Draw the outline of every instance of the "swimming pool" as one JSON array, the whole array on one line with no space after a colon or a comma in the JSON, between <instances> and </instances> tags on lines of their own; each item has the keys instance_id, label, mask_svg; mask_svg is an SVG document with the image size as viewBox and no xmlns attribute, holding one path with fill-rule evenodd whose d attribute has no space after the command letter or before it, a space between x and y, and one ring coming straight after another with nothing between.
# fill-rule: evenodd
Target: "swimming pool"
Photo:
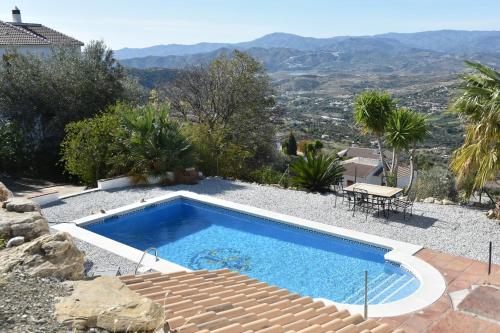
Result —
<instances>
[{"instance_id":1,"label":"swimming pool","mask_svg":"<svg viewBox=\"0 0 500 333\"><path fill-rule=\"evenodd\" d=\"M215 269L225 267L302 295L341 305L351 311L362 312L364 285L364 270L368 271L370 315L375 316L394 316L417 310L436 301L445 290L445 282L439 272L427 263L412 255L422 248L411 244L294 217L184 191L180 191L82 218L69 223L55 225L55 229L68 232L75 237L135 262L139 262L143 250L152 246L157 247L161 260L155 261L153 255L146 255L143 265L164 273L188 269Z\"/></svg>"},{"instance_id":2,"label":"swimming pool","mask_svg":"<svg viewBox=\"0 0 500 333\"><path fill-rule=\"evenodd\" d=\"M330 299L340 303L364 304L364 271L368 270L369 282L369 304L388 303L408 296L418 288L419 282L412 274L398 266L385 261L384 256L388 250L280 223L219 207L181 198L131 213L106 219L99 223L87 225L86 229L143 251L152 246L156 247L160 257L193 270L228 268L249 276L303 295Z\"/></svg>"}]
</instances>

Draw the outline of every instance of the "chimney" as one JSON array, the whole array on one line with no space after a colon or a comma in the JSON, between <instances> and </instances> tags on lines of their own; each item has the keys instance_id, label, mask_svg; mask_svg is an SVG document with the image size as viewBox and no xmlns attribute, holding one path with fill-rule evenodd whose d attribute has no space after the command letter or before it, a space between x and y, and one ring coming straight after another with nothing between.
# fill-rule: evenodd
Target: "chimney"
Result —
<instances>
[{"instance_id":1,"label":"chimney","mask_svg":"<svg viewBox=\"0 0 500 333\"><path fill-rule=\"evenodd\" d=\"M16 5L15 7L12 11L12 15L13 23L22 23L21 14L21 13L18 7Z\"/></svg>"}]
</instances>

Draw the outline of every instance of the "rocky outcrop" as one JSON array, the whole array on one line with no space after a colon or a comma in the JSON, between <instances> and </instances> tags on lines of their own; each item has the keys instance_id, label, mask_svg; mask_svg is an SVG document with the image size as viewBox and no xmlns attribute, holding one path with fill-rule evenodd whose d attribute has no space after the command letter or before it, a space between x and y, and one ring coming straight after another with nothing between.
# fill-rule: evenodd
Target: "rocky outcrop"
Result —
<instances>
[{"instance_id":1,"label":"rocky outcrop","mask_svg":"<svg viewBox=\"0 0 500 333\"><path fill-rule=\"evenodd\" d=\"M0 273L16 270L20 270L33 276L44 277L51 277L69 280L78 280L84 278L84 264L85 260L84 253L76 248L72 238L68 233L61 232L53 235L46 235L39 237L32 241L21 245L17 247L10 248L0 251Z\"/></svg>"},{"instance_id":2,"label":"rocky outcrop","mask_svg":"<svg viewBox=\"0 0 500 333\"><path fill-rule=\"evenodd\" d=\"M6 240L18 236L23 236L27 242L38 237L49 233L49 228L47 220L37 211L31 211L23 213L19 213L14 211L8 211L5 209L0 209L0 237Z\"/></svg>"},{"instance_id":3,"label":"rocky outcrop","mask_svg":"<svg viewBox=\"0 0 500 333\"><path fill-rule=\"evenodd\" d=\"M40 205L37 203L31 200L24 198L12 198L2 203L2 208L10 212L24 213L25 212L33 212L35 211L40 212Z\"/></svg>"},{"instance_id":4,"label":"rocky outcrop","mask_svg":"<svg viewBox=\"0 0 500 333\"><path fill-rule=\"evenodd\" d=\"M433 203L435 202L435 198L433 197L428 197L424 199L423 202L424 203Z\"/></svg>"},{"instance_id":5,"label":"rocky outcrop","mask_svg":"<svg viewBox=\"0 0 500 333\"><path fill-rule=\"evenodd\" d=\"M164 312L160 305L147 298L143 297L129 289L117 277L103 276L91 281L79 281L74 284L74 290L71 296L62 299L56 306L55 313L57 320L70 326L73 331L86 331L91 328L98 328L113 332L152 332L163 327L164 319Z\"/></svg>"},{"instance_id":6,"label":"rocky outcrop","mask_svg":"<svg viewBox=\"0 0 500 333\"><path fill-rule=\"evenodd\" d=\"M12 197L13 197L13 193L1 182L0 183L0 202L7 200Z\"/></svg>"},{"instance_id":7,"label":"rocky outcrop","mask_svg":"<svg viewBox=\"0 0 500 333\"><path fill-rule=\"evenodd\" d=\"M18 237L14 237L9 240L6 245L7 248L18 246L24 243L25 242L25 238L22 236L16 236Z\"/></svg>"},{"instance_id":8,"label":"rocky outcrop","mask_svg":"<svg viewBox=\"0 0 500 333\"><path fill-rule=\"evenodd\" d=\"M16 237L23 237L27 242L38 237L49 233L49 227L47 222L40 213L40 205L37 203L31 200L23 198L10 198L3 202L0 209L0 238L7 240Z\"/></svg>"}]
</instances>

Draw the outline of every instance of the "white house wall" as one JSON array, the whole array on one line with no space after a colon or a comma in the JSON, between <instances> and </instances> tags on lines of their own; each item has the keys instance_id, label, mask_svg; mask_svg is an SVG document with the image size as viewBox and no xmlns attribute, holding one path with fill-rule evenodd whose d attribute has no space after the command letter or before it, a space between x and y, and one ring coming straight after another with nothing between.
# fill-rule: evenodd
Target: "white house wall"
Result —
<instances>
[{"instance_id":1,"label":"white house wall","mask_svg":"<svg viewBox=\"0 0 500 333\"><path fill-rule=\"evenodd\" d=\"M0 46L0 57L4 55L6 53L15 50L20 53L25 54L29 54L41 56L49 56L52 51L53 46L52 45L49 45L45 46L27 46L17 47L13 48L12 46ZM72 49L76 52L81 52L81 48L78 46L69 46L67 47Z\"/></svg>"}]
</instances>

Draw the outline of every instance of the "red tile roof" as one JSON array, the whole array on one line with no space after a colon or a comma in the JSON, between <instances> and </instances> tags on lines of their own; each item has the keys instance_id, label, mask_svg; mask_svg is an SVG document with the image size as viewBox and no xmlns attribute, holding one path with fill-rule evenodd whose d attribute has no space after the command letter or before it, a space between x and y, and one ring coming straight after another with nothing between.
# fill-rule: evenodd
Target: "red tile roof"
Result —
<instances>
[{"instance_id":1,"label":"red tile roof","mask_svg":"<svg viewBox=\"0 0 500 333\"><path fill-rule=\"evenodd\" d=\"M12 23L0 21L0 45L24 46L35 45L65 45L82 46L83 43L71 37L39 24L27 23Z\"/></svg>"},{"instance_id":2,"label":"red tile roof","mask_svg":"<svg viewBox=\"0 0 500 333\"><path fill-rule=\"evenodd\" d=\"M205 270L190 272L180 272L168 274L152 273L137 276L131 275L121 277L122 281L132 290L161 304L165 310L168 331L186 333L204 332L229 333L257 332L262 333L283 333L287 332L314 333L330 332L335 333L402 333L402 330L394 331L386 324L382 324L372 319L364 320L360 314L351 315L347 310L339 310L333 305L326 305L309 297L302 297L285 289L270 285L226 269L212 271Z\"/></svg>"}]
</instances>

